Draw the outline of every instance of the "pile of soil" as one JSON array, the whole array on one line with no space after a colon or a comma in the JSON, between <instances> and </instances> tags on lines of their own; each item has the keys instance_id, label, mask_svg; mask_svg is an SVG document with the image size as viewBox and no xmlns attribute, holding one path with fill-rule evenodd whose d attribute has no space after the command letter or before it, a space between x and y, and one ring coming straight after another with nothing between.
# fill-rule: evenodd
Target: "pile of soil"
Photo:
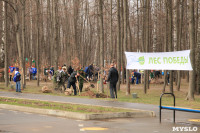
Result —
<instances>
[{"instance_id":1,"label":"pile of soil","mask_svg":"<svg viewBox=\"0 0 200 133\"><path fill-rule=\"evenodd\" d=\"M88 96L92 98L107 98L107 95L106 95L102 93L96 93L96 95L93 91L89 90L90 91L87 91L83 93L81 93L81 96Z\"/></svg>"},{"instance_id":2,"label":"pile of soil","mask_svg":"<svg viewBox=\"0 0 200 133\"><path fill-rule=\"evenodd\" d=\"M110 97L102 93L97 93L96 96L96 98L105 98Z\"/></svg>"},{"instance_id":3,"label":"pile of soil","mask_svg":"<svg viewBox=\"0 0 200 133\"><path fill-rule=\"evenodd\" d=\"M81 93L81 96L88 96L92 98L96 98L96 94L92 91L91 90L87 91L83 93Z\"/></svg>"}]
</instances>

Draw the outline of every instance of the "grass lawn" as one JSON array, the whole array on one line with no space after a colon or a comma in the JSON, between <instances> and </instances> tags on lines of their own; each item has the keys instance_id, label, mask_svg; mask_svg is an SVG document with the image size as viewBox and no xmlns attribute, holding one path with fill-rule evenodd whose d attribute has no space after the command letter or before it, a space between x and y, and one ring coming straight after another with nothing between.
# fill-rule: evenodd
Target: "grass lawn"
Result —
<instances>
[{"instance_id":1,"label":"grass lawn","mask_svg":"<svg viewBox=\"0 0 200 133\"><path fill-rule=\"evenodd\" d=\"M76 104L62 103L52 102L42 101L34 100L20 99L10 98L0 97L0 104L7 104L14 105L25 106L39 108L49 109L60 110L73 112L86 113L107 113L124 112L133 112L133 110L126 109L114 108L106 107L94 106L84 105Z\"/></svg>"},{"instance_id":2,"label":"grass lawn","mask_svg":"<svg viewBox=\"0 0 200 133\"><path fill-rule=\"evenodd\" d=\"M147 90L147 94L144 94L143 88L143 84L138 84L140 85L131 85L131 94L130 95L126 95L125 85L121 85L121 89L122 90L118 91L118 97L117 101L127 102L140 103L148 104L159 105L159 102L160 96L162 93L163 84L150 84L150 89ZM176 97L176 106L185 107L191 108L200 109L200 95L195 95L195 101L189 101L185 100L187 95L188 87L189 84L183 79L182 82L180 91L177 91L176 88L175 84L174 86L174 93ZM59 92L48 93L48 94L42 92L41 90L42 86L48 86L48 87L53 89L52 84L52 82L48 81L47 83L43 82L40 83L40 87L37 87L36 84L37 84L36 81L29 81L31 82L27 82L27 86L26 87L23 91L23 93L46 94L44 95L57 95L64 96L64 94ZM163 100L163 105L173 105L173 98L169 96L164 96L162 102ZM4 83L0 83L0 91L15 91L15 85L13 82L14 86L14 89L11 89L11 87L5 87ZM104 85L104 93L109 96L109 90L107 87L107 85ZM133 99L132 97L132 93L137 93L138 97L139 98ZM84 98L88 98L90 97L84 96L74 96L77 97ZM169 92L169 86L166 87L166 92ZM110 100L110 98L99 98L102 99ZM86 86L89 84L85 83L84 82L84 86ZM92 90L96 92L96 88L92 89Z\"/></svg>"}]
</instances>

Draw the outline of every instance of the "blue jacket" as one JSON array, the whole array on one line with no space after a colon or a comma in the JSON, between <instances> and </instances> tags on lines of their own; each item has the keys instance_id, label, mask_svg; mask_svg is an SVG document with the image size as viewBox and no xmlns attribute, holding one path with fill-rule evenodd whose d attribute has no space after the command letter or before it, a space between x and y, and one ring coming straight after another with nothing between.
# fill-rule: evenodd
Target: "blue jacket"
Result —
<instances>
[{"instance_id":1,"label":"blue jacket","mask_svg":"<svg viewBox=\"0 0 200 133\"><path fill-rule=\"evenodd\" d=\"M34 68L32 68L32 73L35 74L37 73L37 68L32 67Z\"/></svg>"}]
</instances>

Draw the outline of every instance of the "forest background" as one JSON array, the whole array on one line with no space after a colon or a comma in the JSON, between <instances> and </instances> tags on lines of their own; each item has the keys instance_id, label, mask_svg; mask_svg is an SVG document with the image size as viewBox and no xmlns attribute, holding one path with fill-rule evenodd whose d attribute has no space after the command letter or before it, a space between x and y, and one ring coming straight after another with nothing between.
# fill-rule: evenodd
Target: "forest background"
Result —
<instances>
[{"instance_id":1,"label":"forest background","mask_svg":"<svg viewBox=\"0 0 200 133\"><path fill-rule=\"evenodd\" d=\"M26 85L25 77L27 64L32 65L32 60L36 60L36 66L38 68L37 80L42 72L42 68L47 65L55 67L55 70L64 63L68 66L74 58L79 58L81 66L87 66L92 63L101 67L101 73L103 73L106 64L110 64L112 61L116 63L119 74L122 72L123 76L126 70L126 79L129 80L130 75L130 71L125 69L126 61L124 51L135 52L163 52L184 50L191 49L191 60L193 71L178 71L170 72L170 81L175 81L176 89L180 90L181 79L186 78L189 83L188 92L186 100L194 100L194 94L200 94L200 43L199 0L0 0L0 36L1 40L0 45L0 60L1 78L5 77L5 83L8 87L8 66L13 65L18 65L22 71L22 84ZM144 93L147 94L149 71L144 71ZM103 82L103 78L101 75L100 82L100 91L104 93ZM130 84L126 81L126 94L130 95ZM174 85L170 82L170 92L174 92ZM165 91L166 81L164 80L163 92ZM117 86L120 91L120 81ZM38 87L40 83L39 79L37 83ZM124 77L122 76L122 81L124 81ZM166 70L164 77L166 78Z\"/></svg>"}]
</instances>

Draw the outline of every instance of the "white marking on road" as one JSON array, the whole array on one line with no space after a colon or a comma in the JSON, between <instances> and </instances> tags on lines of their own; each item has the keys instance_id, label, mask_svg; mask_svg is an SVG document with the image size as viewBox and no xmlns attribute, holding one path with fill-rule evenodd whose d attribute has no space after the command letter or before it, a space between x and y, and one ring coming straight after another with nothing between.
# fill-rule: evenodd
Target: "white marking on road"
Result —
<instances>
[{"instance_id":1,"label":"white marking on road","mask_svg":"<svg viewBox=\"0 0 200 133\"><path fill-rule=\"evenodd\" d=\"M82 124L77 125L80 127L81 127L85 126Z\"/></svg>"},{"instance_id":2,"label":"white marking on road","mask_svg":"<svg viewBox=\"0 0 200 133\"><path fill-rule=\"evenodd\" d=\"M80 129L80 131L86 131L84 129Z\"/></svg>"}]
</instances>

